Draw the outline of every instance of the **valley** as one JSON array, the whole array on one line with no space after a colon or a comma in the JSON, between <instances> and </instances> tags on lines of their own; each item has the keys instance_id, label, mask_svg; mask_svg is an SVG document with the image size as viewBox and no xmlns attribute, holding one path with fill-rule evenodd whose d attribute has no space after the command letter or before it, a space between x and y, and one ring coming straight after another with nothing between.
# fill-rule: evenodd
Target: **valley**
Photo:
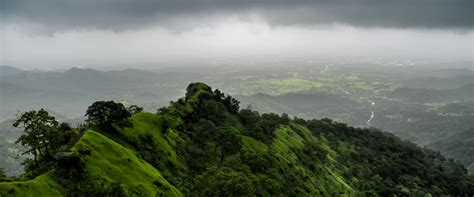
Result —
<instances>
[{"instance_id":1,"label":"valley","mask_svg":"<svg viewBox=\"0 0 474 197\"><path fill-rule=\"evenodd\" d=\"M456 69L413 67L408 66L402 67L386 65L358 65L356 70L354 65L320 63L320 66L313 64L304 64L296 66L279 66L256 68L244 66L238 69L190 68L192 74L179 69L172 69L149 72L138 70L104 71L74 68L64 72L46 72L14 70L6 73L2 77L2 119L6 121L15 117L15 113L41 107L60 114L60 119L75 124L82 122L85 107L95 100L117 100L127 105L136 104L151 112L179 97L188 80L203 81L232 95L241 101L241 107L265 113L282 113L308 119L317 119L328 118L357 127L373 127L382 129L421 146L431 147L456 160L461 161L467 167L472 166L471 154L460 154L445 151L443 141L464 134L474 127L474 112L472 108L474 100L474 75L472 70L460 68ZM8 129L10 123L3 123L2 128L3 154L7 154L7 174L14 175L20 173L17 169L21 160L14 160L18 147L12 144L17 135ZM27 98L36 98L35 103L27 102ZM459 152L470 151L467 147ZM62 84L53 86L49 84Z\"/></svg>"}]
</instances>

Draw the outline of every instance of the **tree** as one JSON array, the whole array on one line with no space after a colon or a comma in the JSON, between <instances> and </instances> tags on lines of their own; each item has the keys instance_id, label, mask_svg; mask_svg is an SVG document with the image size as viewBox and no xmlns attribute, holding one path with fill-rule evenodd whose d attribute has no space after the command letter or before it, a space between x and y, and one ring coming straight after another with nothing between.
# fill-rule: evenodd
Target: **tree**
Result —
<instances>
[{"instance_id":1,"label":"tree","mask_svg":"<svg viewBox=\"0 0 474 197\"><path fill-rule=\"evenodd\" d=\"M168 129L174 129L177 124L178 120L172 115L170 113L170 109L166 107L162 107L157 110L157 114L161 119L161 129L162 133L166 133Z\"/></svg>"},{"instance_id":2,"label":"tree","mask_svg":"<svg viewBox=\"0 0 474 197\"><path fill-rule=\"evenodd\" d=\"M282 188L278 181L272 179L267 176L258 174L254 174L249 171L239 171L226 167L212 166L201 174L196 176L195 181L192 187L192 192L191 196L274 196L282 193Z\"/></svg>"},{"instance_id":3,"label":"tree","mask_svg":"<svg viewBox=\"0 0 474 197\"><path fill-rule=\"evenodd\" d=\"M38 156L42 159L47 159L51 158L51 150L51 145L57 144L60 139L60 136L57 128L58 126L58 121L45 110L41 108L39 111L35 111L35 110L23 113L15 122L13 125L15 127L24 127L24 134L19 137L15 143L19 143L24 146L28 146L28 149L24 150L22 154L33 154L35 163L38 164Z\"/></svg>"},{"instance_id":4,"label":"tree","mask_svg":"<svg viewBox=\"0 0 474 197\"><path fill-rule=\"evenodd\" d=\"M242 109L241 111L240 109L239 116L240 120L244 125L245 127L250 128L254 128L260 120L260 116L258 112L247 109Z\"/></svg>"},{"instance_id":5,"label":"tree","mask_svg":"<svg viewBox=\"0 0 474 197\"><path fill-rule=\"evenodd\" d=\"M89 106L86 113L87 119L86 121L89 123L98 125L102 129L107 129L111 128L112 124L115 123L125 121L131 116L130 112L125 108L123 104L112 101L98 101Z\"/></svg>"},{"instance_id":6,"label":"tree","mask_svg":"<svg viewBox=\"0 0 474 197\"><path fill-rule=\"evenodd\" d=\"M136 105L132 105L128 107L128 109L129 113L133 115L134 114L139 113L143 111L143 107L140 107Z\"/></svg>"},{"instance_id":7,"label":"tree","mask_svg":"<svg viewBox=\"0 0 474 197\"><path fill-rule=\"evenodd\" d=\"M55 144L52 144L52 146L58 148L63 145L68 143L72 140L74 133L72 130L72 127L68 124L69 123L63 122L59 124L58 129L58 134L60 139L59 143Z\"/></svg>"},{"instance_id":8,"label":"tree","mask_svg":"<svg viewBox=\"0 0 474 197\"><path fill-rule=\"evenodd\" d=\"M225 158L227 156L232 155L237 153L241 150L242 146L240 138L236 135L237 132L235 128L226 126L227 127L221 127L218 129L220 133L217 137L216 141L218 146L220 147L221 153L221 163Z\"/></svg>"},{"instance_id":9,"label":"tree","mask_svg":"<svg viewBox=\"0 0 474 197\"><path fill-rule=\"evenodd\" d=\"M227 96L223 101L224 107L225 105L227 109L230 113L234 113L235 114L239 112L239 107L240 101L230 96Z\"/></svg>"},{"instance_id":10,"label":"tree","mask_svg":"<svg viewBox=\"0 0 474 197\"><path fill-rule=\"evenodd\" d=\"M207 119L212 121L216 124L222 123L225 120L226 116L225 117L226 108L222 103L211 100L204 100L200 102L200 103L195 109L197 113L198 117Z\"/></svg>"}]
</instances>

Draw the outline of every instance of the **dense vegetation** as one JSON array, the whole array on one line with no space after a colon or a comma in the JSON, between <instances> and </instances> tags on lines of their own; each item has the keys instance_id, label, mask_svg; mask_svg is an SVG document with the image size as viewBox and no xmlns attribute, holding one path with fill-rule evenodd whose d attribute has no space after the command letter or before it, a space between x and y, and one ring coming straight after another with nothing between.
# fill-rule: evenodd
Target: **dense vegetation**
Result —
<instances>
[{"instance_id":1,"label":"dense vegetation","mask_svg":"<svg viewBox=\"0 0 474 197\"><path fill-rule=\"evenodd\" d=\"M56 122L47 128L63 134L63 146L50 146L53 157L38 157L47 161L42 168L28 168L27 176L36 177L30 180L6 180L12 182L0 182L0 195L32 196L36 194L64 195L113 196L153 195L180 196L184 195L197 196L331 196L344 194L349 195L412 195L419 196L425 194L438 195L469 196L474 190L474 177L467 175L467 170L461 165L445 158L439 154L375 129L354 128L328 119L314 120L291 118L285 114L260 114L252 109L239 109L239 101L202 83L193 83L188 86L185 97L173 102L167 107L160 108L156 114L144 113L136 109L127 109L114 101L94 103L87 111L89 125L78 128L60 128Z\"/></svg>"},{"instance_id":2,"label":"dense vegetation","mask_svg":"<svg viewBox=\"0 0 474 197\"><path fill-rule=\"evenodd\" d=\"M460 134L454 135L445 140L432 143L427 147L434 148L438 150L445 155L454 158L458 158L459 163L464 164L469 171L474 173L474 128L470 128Z\"/></svg>"}]
</instances>

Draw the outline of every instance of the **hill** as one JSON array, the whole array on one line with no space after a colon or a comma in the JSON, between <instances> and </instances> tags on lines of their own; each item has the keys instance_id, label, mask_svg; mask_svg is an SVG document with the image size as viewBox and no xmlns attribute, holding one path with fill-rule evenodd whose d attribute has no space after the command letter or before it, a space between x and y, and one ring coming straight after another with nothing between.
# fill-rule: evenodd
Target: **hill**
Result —
<instances>
[{"instance_id":1,"label":"hill","mask_svg":"<svg viewBox=\"0 0 474 197\"><path fill-rule=\"evenodd\" d=\"M0 87L2 94L0 94L0 105L3 107L0 111L0 120L5 120L14 117L17 111L28 111L40 107L51 109L73 118L83 115L83 109L87 107L87 104L95 100L106 99L112 99L120 101L133 101L137 103L151 105L155 108L181 95L181 91L175 85L185 86L186 84L183 79L188 76L176 76L176 74L163 72L158 73L147 71L135 70L103 71L81 68L72 68L63 72L55 71L33 71L21 70L10 67L0 67Z\"/></svg>"},{"instance_id":2,"label":"hill","mask_svg":"<svg viewBox=\"0 0 474 197\"><path fill-rule=\"evenodd\" d=\"M11 125L14 123L14 120L8 120L0 123L0 158L2 158L0 161L0 167L3 168L6 175L11 176L20 175L23 171L20 165L21 162L20 159L16 159L17 155L20 153L21 145L14 143L18 137L22 134L21 129L15 128ZM20 157L23 159L25 157Z\"/></svg>"},{"instance_id":3,"label":"hill","mask_svg":"<svg viewBox=\"0 0 474 197\"><path fill-rule=\"evenodd\" d=\"M17 68L9 66L4 66L0 65L0 76L5 76L15 74L22 72L24 71Z\"/></svg>"},{"instance_id":4,"label":"hill","mask_svg":"<svg viewBox=\"0 0 474 197\"><path fill-rule=\"evenodd\" d=\"M467 175L467 171L463 166L445 158L439 154L375 129L354 128L328 119L307 120L269 113L263 114L247 109L240 109L238 101L202 83L193 83L188 86L185 97L171 103L168 107L160 108L157 114L145 113L134 114L127 122L116 123L113 127L107 129L91 126L75 135L78 139L67 151L61 152L51 165L39 176L27 181L6 180L11 182L0 182L0 196L70 195L107 196L161 196L300 196L369 195L374 196L405 195L437 195L468 196L474 189L474 177Z\"/></svg>"},{"instance_id":5,"label":"hill","mask_svg":"<svg viewBox=\"0 0 474 197\"><path fill-rule=\"evenodd\" d=\"M471 173L474 173L474 127L455 135L451 136L445 140L434 142L427 147L438 150L445 155L449 157L457 160L468 168Z\"/></svg>"},{"instance_id":6,"label":"hill","mask_svg":"<svg viewBox=\"0 0 474 197\"><path fill-rule=\"evenodd\" d=\"M426 89L409 88L403 87L405 88L399 88L394 91L391 96L394 98L401 99L411 102L430 102L463 101L472 101L474 97L474 83L469 83L453 89L440 90Z\"/></svg>"}]
</instances>

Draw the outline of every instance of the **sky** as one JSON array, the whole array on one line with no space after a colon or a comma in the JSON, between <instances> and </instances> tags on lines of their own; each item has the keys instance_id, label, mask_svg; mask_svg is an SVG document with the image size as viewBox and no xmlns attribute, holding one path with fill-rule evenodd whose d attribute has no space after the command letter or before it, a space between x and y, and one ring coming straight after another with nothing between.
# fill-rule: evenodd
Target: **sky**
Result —
<instances>
[{"instance_id":1,"label":"sky","mask_svg":"<svg viewBox=\"0 0 474 197\"><path fill-rule=\"evenodd\" d=\"M67 68L75 66L97 68L118 65L127 65L135 68L146 67L162 67L194 64L199 65L222 61L262 61L287 58L306 59L333 57L363 57L376 58L381 57L406 59L421 58L456 61L473 61L474 35L474 1L468 0L290 0L122 0L0 0L0 28L0 64L30 69L38 68L43 69Z\"/></svg>"}]
</instances>

